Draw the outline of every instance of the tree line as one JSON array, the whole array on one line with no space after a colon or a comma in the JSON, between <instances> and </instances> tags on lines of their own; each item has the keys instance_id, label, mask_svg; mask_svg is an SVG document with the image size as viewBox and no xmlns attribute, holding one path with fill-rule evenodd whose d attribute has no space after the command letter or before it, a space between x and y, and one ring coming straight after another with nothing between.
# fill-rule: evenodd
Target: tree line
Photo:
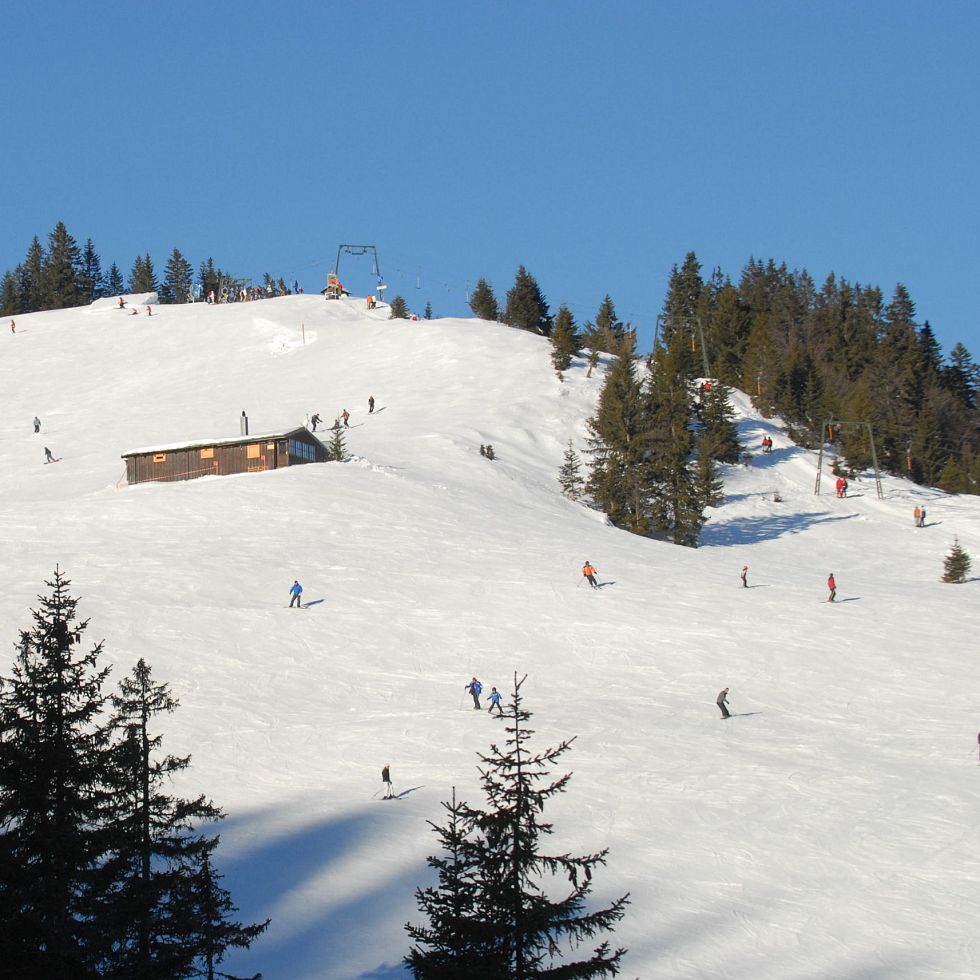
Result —
<instances>
[{"instance_id":1,"label":"tree line","mask_svg":"<svg viewBox=\"0 0 980 980\"><path fill-rule=\"evenodd\" d=\"M46 980L175 980L186 977L231 978L220 966L229 948L248 947L269 925L235 922L236 909L213 863L220 837L202 832L201 826L222 819L223 812L203 795L187 800L167 793L171 777L189 768L190 758L165 754L156 724L179 706L166 685L156 681L143 658L112 692L107 689L110 667L101 665L103 642L83 650L87 621L78 622L69 581L58 568L33 614L33 628L21 632L11 673L0 681L0 976Z\"/></svg>"},{"instance_id":2,"label":"tree line","mask_svg":"<svg viewBox=\"0 0 980 980\"><path fill-rule=\"evenodd\" d=\"M114 261L106 271L90 237L83 247L71 236L63 222L58 222L48 237L46 249L37 236L33 238L24 260L0 278L0 316L12 316L45 310L64 309L89 304L97 299L132 293L157 292L160 304L188 302L197 283L203 296L211 292L219 296L222 281L231 278L216 265L211 257L201 262L195 278L193 266L175 246L159 278L150 253L136 256L126 278ZM289 291L282 277L275 279L266 272L262 281L268 291L284 294Z\"/></svg>"}]
</instances>

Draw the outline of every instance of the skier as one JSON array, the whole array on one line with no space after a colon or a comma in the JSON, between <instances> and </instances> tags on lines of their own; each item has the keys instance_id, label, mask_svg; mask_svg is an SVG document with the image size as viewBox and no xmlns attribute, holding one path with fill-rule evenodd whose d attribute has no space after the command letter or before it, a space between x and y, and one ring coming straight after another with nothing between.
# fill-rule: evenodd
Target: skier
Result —
<instances>
[{"instance_id":1,"label":"skier","mask_svg":"<svg viewBox=\"0 0 980 980\"><path fill-rule=\"evenodd\" d=\"M740 575L741 580L743 588L747 588L747 579L748 565L743 565Z\"/></svg>"},{"instance_id":2,"label":"skier","mask_svg":"<svg viewBox=\"0 0 980 980\"><path fill-rule=\"evenodd\" d=\"M471 693L474 703L474 710L481 710L479 696L482 690L482 685L474 675L471 681L463 687Z\"/></svg>"},{"instance_id":3,"label":"skier","mask_svg":"<svg viewBox=\"0 0 980 980\"><path fill-rule=\"evenodd\" d=\"M44 451L46 458L45 463L52 463L57 461L48 447L44 447Z\"/></svg>"},{"instance_id":4,"label":"skier","mask_svg":"<svg viewBox=\"0 0 980 980\"><path fill-rule=\"evenodd\" d=\"M312 427L312 431L315 432L318 424L320 424L322 420L319 414L315 413L311 419Z\"/></svg>"},{"instance_id":5,"label":"skier","mask_svg":"<svg viewBox=\"0 0 980 980\"><path fill-rule=\"evenodd\" d=\"M846 498L848 489L848 482L846 478L841 481L842 484L840 497Z\"/></svg>"},{"instance_id":6,"label":"skier","mask_svg":"<svg viewBox=\"0 0 980 980\"><path fill-rule=\"evenodd\" d=\"M123 296L120 296L118 300L118 308L121 309L125 307L126 302Z\"/></svg>"},{"instance_id":7,"label":"skier","mask_svg":"<svg viewBox=\"0 0 980 980\"><path fill-rule=\"evenodd\" d=\"M393 798L393 788L390 776L390 763L386 763L383 768L381 776L384 788L384 795L383 799L389 799Z\"/></svg>"},{"instance_id":8,"label":"skier","mask_svg":"<svg viewBox=\"0 0 980 980\"><path fill-rule=\"evenodd\" d=\"M583 566L582 573L585 578L593 589L598 589L599 587L595 577L597 573L596 569L591 564L587 559Z\"/></svg>"},{"instance_id":9,"label":"skier","mask_svg":"<svg viewBox=\"0 0 980 980\"><path fill-rule=\"evenodd\" d=\"M303 589L298 580L294 580L293 586L290 589L290 593L291 597L289 607L292 608L295 602L297 608L302 608L301 596Z\"/></svg>"},{"instance_id":10,"label":"skier","mask_svg":"<svg viewBox=\"0 0 980 980\"><path fill-rule=\"evenodd\" d=\"M919 526L924 528L927 525L925 524L926 518L926 509L923 505L921 508Z\"/></svg>"},{"instance_id":11,"label":"skier","mask_svg":"<svg viewBox=\"0 0 980 980\"><path fill-rule=\"evenodd\" d=\"M830 595L827 601L834 602L836 595L836 584L834 575L831 571L828 578L827 583Z\"/></svg>"},{"instance_id":12,"label":"skier","mask_svg":"<svg viewBox=\"0 0 980 980\"><path fill-rule=\"evenodd\" d=\"M916 527L922 527L921 520L921 508L917 505L914 509L914 518Z\"/></svg>"},{"instance_id":13,"label":"skier","mask_svg":"<svg viewBox=\"0 0 980 980\"><path fill-rule=\"evenodd\" d=\"M501 716L503 713L501 705L501 696L495 687L493 687L489 698L490 704L488 714L491 714L495 706Z\"/></svg>"},{"instance_id":14,"label":"skier","mask_svg":"<svg viewBox=\"0 0 980 980\"><path fill-rule=\"evenodd\" d=\"M369 414L372 414L374 410L375 400L373 395L370 395L368 400L369 410Z\"/></svg>"},{"instance_id":15,"label":"skier","mask_svg":"<svg viewBox=\"0 0 980 980\"><path fill-rule=\"evenodd\" d=\"M344 408L341 415L343 422L344 427L347 428L349 427L349 421L350 413Z\"/></svg>"},{"instance_id":16,"label":"skier","mask_svg":"<svg viewBox=\"0 0 980 980\"><path fill-rule=\"evenodd\" d=\"M15 334L16 330L15 321L12 319L10 324L11 332Z\"/></svg>"},{"instance_id":17,"label":"skier","mask_svg":"<svg viewBox=\"0 0 980 980\"><path fill-rule=\"evenodd\" d=\"M36 415L33 420L34 432L39 433L41 426L41 421Z\"/></svg>"},{"instance_id":18,"label":"skier","mask_svg":"<svg viewBox=\"0 0 980 980\"><path fill-rule=\"evenodd\" d=\"M726 686L718 695L716 699L716 704L720 709L722 718L726 719L730 717L730 713L727 706L727 701L729 690Z\"/></svg>"},{"instance_id":19,"label":"skier","mask_svg":"<svg viewBox=\"0 0 980 980\"><path fill-rule=\"evenodd\" d=\"M838 477L836 484L836 495L839 499L843 496L844 480L842 477Z\"/></svg>"}]
</instances>

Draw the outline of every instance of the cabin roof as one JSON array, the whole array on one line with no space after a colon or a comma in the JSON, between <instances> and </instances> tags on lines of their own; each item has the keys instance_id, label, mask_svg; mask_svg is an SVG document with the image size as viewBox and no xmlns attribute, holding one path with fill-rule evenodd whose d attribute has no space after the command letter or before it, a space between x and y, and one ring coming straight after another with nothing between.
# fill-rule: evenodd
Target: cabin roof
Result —
<instances>
[{"instance_id":1,"label":"cabin roof","mask_svg":"<svg viewBox=\"0 0 980 980\"><path fill-rule=\"evenodd\" d=\"M224 438L205 440L199 439L182 443L178 443L135 449L120 455L124 459L129 457L154 453L172 452L191 449L224 446L242 445L293 437L298 434L302 434L305 438L323 446L322 442L303 425L286 431L281 431L264 434L252 434L230 438Z\"/></svg>"}]
</instances>

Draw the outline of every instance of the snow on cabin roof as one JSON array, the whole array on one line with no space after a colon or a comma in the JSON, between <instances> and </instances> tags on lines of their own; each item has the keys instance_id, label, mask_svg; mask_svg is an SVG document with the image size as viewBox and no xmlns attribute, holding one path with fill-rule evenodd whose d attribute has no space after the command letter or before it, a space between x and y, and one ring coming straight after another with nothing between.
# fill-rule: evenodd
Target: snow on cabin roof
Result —
<instances>
[{"instance_id":1,"label":"snow on cabin roof","mask_svg":"<svg viewBox=\"0 0 980 980\"><path fill-rule=\"evenodd\" d=\"M286 431L281 431L265 434L251 434L243 436L205 440L199 439L182 443L178 443L135 449L122 454L120 458L156 453L171 452L190 449L253 443L291 437L298 433L302 433L307 437L323 445L317 437L304 427L300 426Z\"/></svg>"}]
</instances>

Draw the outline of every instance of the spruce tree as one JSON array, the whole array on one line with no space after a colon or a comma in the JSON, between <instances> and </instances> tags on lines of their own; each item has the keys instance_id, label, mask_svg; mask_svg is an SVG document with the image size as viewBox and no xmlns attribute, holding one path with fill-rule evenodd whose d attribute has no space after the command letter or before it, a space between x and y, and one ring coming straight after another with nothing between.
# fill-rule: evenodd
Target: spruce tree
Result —
<instances>
[{"instance_id":1,"label":"spruce tree","mask_svg":"<svg viewBox=\"0 0 980 980\"><path fill-rule=\"evenodd\" d=\"M206 297L212 292L216 300L220 294L220 287L221 271L214 266L213 259L209 257L206 261L201 263L198 277L201 283L202 294Z\"/></svg>"},{"instance_id":2,"label":"spruce tree","mask_svg":"<svg viewBox=\"0 0 980 980\"><path fill-rule=\"evenodd\" d=\"M78 306L83 302L84 294L82 253L76 242L62 222L58 222L49 236L48 248L42 268L42 296L45 309L60 309Z\"/></svg>"},{"instance_id":3,"label":"spruce tree","mask_svg":"<svg viewBox=\"0 0 980 980\"><path fill-rule=\"evenodd\" d=\"M136 257L131 273L129 291L133 293L144 293L157 292L158 286L155 277L155 273L152 260L148 253L142 257Z\"/></svg>"},{"instance_id":4,"label":"spruce tree","mask_svg":"<svg viewBox=\"0 0 980 980\"><path fill-rule=\"evenodd\" d=\"M944 573L941 580L946 583L957 584L966 583L972 564L972 560L966 551L960 546L958 539L954 539L954 544L944 560Z\"/></svg>"},{"instance_id":5,"label":"spruce tree","mask_svg":"<svg viewBox=\"0 0 980 980\"><path fill-rule=\"evenodd\" d=\"M43 276L43 268L46 260L44 251L39 240L36 235L32 241L24 261L14 270L17 278L20 313L27 313L45 309L45 302Z\"/></svg>"},{"instance_id":6,"label":"spruce tree","mask_svg":"<svg viewBox=\"0 0 980 980\"><path fill-rule=\"evenodd\" d=\"M125 284L121 273L117 265L113 261L106 278L106 295L111 296L119 296L125 293Z\"/></svg>"},{"instance_id":7,"label":"spruce tree","mask_svg":"<svg viewBox=\"0 0 980 980\"><path fill-rule=\"evenodd\" d=\"M564 455L564 462L559 471L559 481L564 495L572 500L577 500L582 497L584 490L584 483L581 471L581 461L570 439Z\"/></svg>"},{"instance_id":8,"label":"spruce tree","mask_svg":"<svg viewBox=\"0 0 980 980\"><path fill-rule=\"evenodd\" d=\"M164 270L164 279L160 289L159 297L161 303L184 303L188 301L191 292L193 281L193 273L192 266L175 247Z\"/></svg>"},{"instance_id":9,"label":"spruce tree","mask_svg":"<svg viewBox=\"0 0 980 980\"><path fill-rule=\"evenodd\" d=\"M433 320L433 312L431 302L427 301L424 309L423 318L426 320Z\"/></svg>"},{"instance_id":10,"label":"spruce tree","mask_svg":"<svg viewBox=\"0 0 980 980\"><path fill-rule=\"evenodd\" d=\"M610 296L606 294L597 312L594 324L590 322L586 324L583 330L582 344L592 349L612 353L616 352L622 341L624 334L623 323L618 319L613 302Z\"/></svg>"},{"instance_id":11,"label":"spruce tree","mask_svg":"<svg viewBox=\"0 0 980 980\"><path fill-rule=\"evenodd\" d=\"M612 949L607 941L600 942L589 957L574 962L564 957L585 942L612 931L628 904L628 894L617 899L608 907L588 912L587 907L594 870L606 862L607 850L581 856L542 853L542 840L553 833L553 826L542 818L548 800L566 790L571 777L568 773L555 777L554 768L571 746L574 738L540 751L533 751L528 744L534 732L527 725L533 715L523 707L522 684L515 675L511 701L502 718L507 733L503 749L492 743L488 754L480 754L480 776L488 808L469 811L478 837L478 856L483 882L477 905L479 919L495 926L489 950L502 980L524 980L541 975L575 980L616 975L625 949Z\"/></svg>"},{"instance_id":12,"label":"spruce tree","mask_svg":"<svg viewBox=\"0 0 980 980\"><path fill-rule=\"evenodd\" d=\"M514 327L547 336L551 329L551 320L547 304L534 277L521 264L515 278L515 283L507 295L506 309L502 318L503 322Z\"/></svg>"},{"instance_id":13,"label":"spruce tree","mask_svg":"<svg viewBox=\"0 0 980 980\"><path fill-rule=\"evenodd\" d=\"M572 358L578 354L580 349L576 326L571 312L566 305L562 305L555 318L553 328L549 338L552 349L552 362L559 379L563 381L563 372L569 369L572 362Z\"/></svg>"},{"instance_id":14,"label":"spruce tree","mask_svg":"<svg viewBox=\"0 0 980 980\"><path fill-rule=\"evenodd\" d=\"M391 301L390 308L389 319L409 319L409 312L407 304L404 298L400 295L396 295Z\"/></svg>"},{"instance_id":15,"label":"spruce tree","mask_svg":"<svg viewBox=\"0 0 980 980\"><path fill-rule=\"evenodd\" d=\"M346 462L350 458L347 450L342 426L339 417L333 427L330 441L326 448L328 452L329 460L339 462Z\"/></svg>"},{"instance_id":16,"label":"spruce tree","mask_svg":"<svg viewBox=\"0 0 980 980\"><path fill-rule=\"evenodd\" d=\"M81 255L81 267L79 276L80 302L85 303L90 303L104 295L105 283L102 271L100 257L96 252L91 237L86 242Z\"/></svg>"},{"instance_id":17,"label":"spruce tree","mask_svg":"<svg viewBox=\"0 0 980 980\"><path fill-rule=\"evenodd\" d=\"M716 381L705 385L701 390L700 397L699 418L702 426L699 436L699 454L707 454L708 458L716 462L731 463L738 462L742 449L739 440L735 414L730 402L730 389Z\"/></svg>"},{"instance_id":18,"label":"spruce tree","mask_svg":"<svg viewBox=\"0 0 980 980\"><path fill-rule=\"evenodd\" d=\"M17 283L14 273L8 271L4 275L0 284L0 316L7 316L16 315L20 313L18 298Z\"/></svg>"},{"instance_id":19,"label":"spruce tree","mask_svg":"<svg viewBox=\"0 0 980 980\"><path fill-rule=\"evenodd\" d=\"M437 872L437 885L415 889L416 903L428 924L417 926L407 923L405 928L414 944L404 961L417 980L498 980L498 962L488 952L494 948L494 933L492 924L480 918L478 911L483 881L479 862L480 854L474 835L474 822L466 804L457 801L454 787L451 802L441 803L446 812L445 826L428 821L438 838L442 855L427 857L428 866Z\"/></svg>"},{"instance_id":20,"label":"spruce tree","mask_svg":"<svg viewBox=\"0 0 980 980\"><path fill-rule=\"evenodd\" d=\"M107 887L101 867L112 844L104 816L111 803L112 748L109 724L102 718L106 695L102 692L110 668L100 666L101 642L85 653L81 642L88 623L76 621L77 600L69 594L70 581L56 568L47 596L39 596L40 607L33 611L34 628L21 632L11 676L0 679L0 918L0 961L9 976L89 978L95 976L102 935L97 915Z\"/></svg>"},{"instance_id":21,"label":"spruce tree","mask_svg":"<svg viewBox=\"0 0 980 980\"><path fill-rule=\"evenodd\" d=\"M490 285L485 278L480 278L469 300L469 305L475 316L488 321L499 321L498 303Z\"/></svg>"}]
</instances>

